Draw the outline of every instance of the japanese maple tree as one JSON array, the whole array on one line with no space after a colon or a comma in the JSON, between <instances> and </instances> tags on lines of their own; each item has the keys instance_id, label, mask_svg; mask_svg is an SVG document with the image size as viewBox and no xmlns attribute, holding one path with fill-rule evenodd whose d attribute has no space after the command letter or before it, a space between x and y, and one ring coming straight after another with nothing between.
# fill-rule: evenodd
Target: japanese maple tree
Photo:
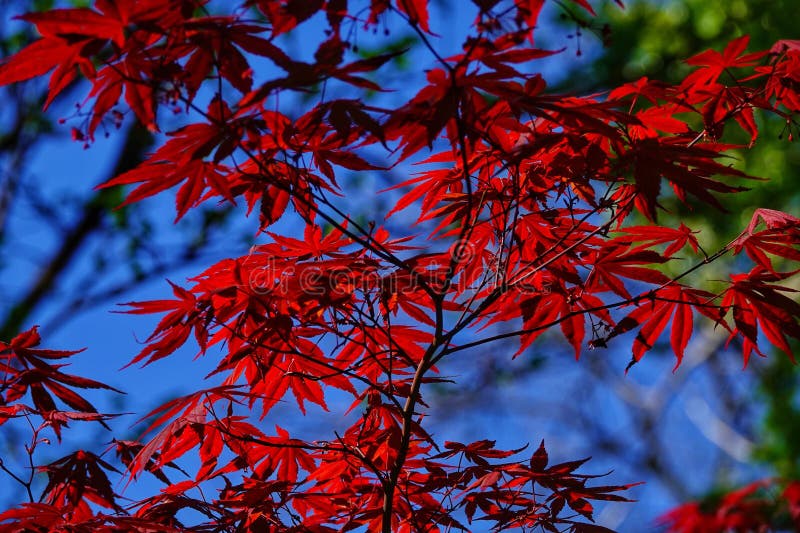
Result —
<instances>
[{"instance_id":1,"label":"japanese maple tree","mask_svg":"<svg viewBox=\"0 0 800 533\"><path fill-rule=\"evenodd\" d=\"M108 420L76 391L107 386L63 371L71 352L42 349L35 327L2 344L0 423L30 422L29 471L0 468L27 491L30 500L0 514L0 531L449 531L488 527L494 530L604 531L592 524L593 500L625 501L627 485L604 485L582 469L585 459L550 465L546 446L502 450L489 439L466 443L439 440L426 425L425 391L431 383L448 382L447 365L476 356L476 347L518 337L517 357L548 330L560 331L577 358L588 348L630 345L632 367L664 337L680 365L698 320L710 321L741 345L745 364L768 343L791 355L790 340L800 338L800 305L792 297L793 263L800 259L800 218L762 207L738 238L721 249L705 251L692 227L658 225L664 197L724 209L724 195L743 193L750 177L734 167L726 152L759 142L757 112L782 116L791 139L800 105L800 42L780 41L769 51L747 52L747 36L687 60L696 69L677 86L643 79L598 95L551 94L536 62L556 53L536 47L536 25L545 0L473 0L474 20L458 54L446 55L426 0L254 0L213 8L204 0L96 0L92 7L60 9L22 15L42 36L0 64L0 84L49 75L48 105L80 77L89 89L73 125L73 138L90 144L98 131L129 117L156 133L170 125L159 146L141 165L110 180L103 187L125 186L127 203L174 193L177 219L204 202L243 204L262 240L252 248L208 267L184 285L172 284L172 298L126 304L129 313L162 315L145 347L129 364L154 364L188 343L216 362L214 371L193 392L155 409L140 442L114 440L118 460L79 449L49 464L34 464L37 448L47 437L59 439L68 422ZM340 177L353 172L378 173L391 184L383 194L396 202L384 220L366 221L347 212L348 189ZM313 438L291 434L272 409L281 401L292 401L304 417L336 405L349 396L348 428L319 428ZM382 68L402 54L428 58L426 78L400 106L369 95L399 88L382 81ZM361 56L356 44L387 27L407 27L419 39L419 48ZM121 496L112 476L153 476L164 488L133 504ZM284 36L292 32L316 43L313 57L301 59L287 52ZM711 283L702 279L703 266L728 259L730 279ZM576 0L564 8L585 22L595 15L590 1ZM48 477L42 494L32 491L36 471ZM414 216L416 235L394 221Z\"/></svg>"}]
</instances>

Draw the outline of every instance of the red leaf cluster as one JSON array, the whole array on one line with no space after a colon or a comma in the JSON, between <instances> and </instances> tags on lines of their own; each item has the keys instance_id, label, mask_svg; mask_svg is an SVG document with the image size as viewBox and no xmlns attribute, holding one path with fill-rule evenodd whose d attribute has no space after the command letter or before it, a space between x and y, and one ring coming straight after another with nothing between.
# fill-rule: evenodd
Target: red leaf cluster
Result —
<instances>
[{"instance_id":1,"label":"red leaf cluster","mask_svg":"<svg viewBox=\"0 0 800 533\"><path fill-rule=\"evenodd\" d=\"M770 52L745 53L747 37L688 59L695 70L677 86L642 79L600 95L572 96L550 93L534 62L553 53L531 45L543 1L475 1L477 16L459 52L449 56L439 52L433 7L425 0L372 0L362 10L343 0L251 0L214 15L203 0L96 0L92 8L58 9L23 16L42 36L0 64L0 85L51 74L48 103L80 74L90 83L85 121L76 128L74 138L90 142L99 126L126 113L155 132L165 124L164 109L174 109L179 124L142 164L103 185L128 188L126 204L175 189L177 219L209 199L258 207L260 243L242 255L213 264L183 287L172 284L174 299L129 303L128 312L164 315L132 363L152 364L190 343L215 363L206 385L151 412L141 443L117 439L113 446L132 479L147 471L165 485L158 494L121 508L107 476L112 464L88 452L77 452L43 467L49 478L44 497L0 514L0 528L195 531L451 531L483 520L496 530L539 527L547 531L603 531L592 524L594 501L626 501L627 485L596 485L577 460L552 465L543 444L528 457L489 441L440 443L425 427L427 385L448 381L437 373L455 357L479 356L480 347L519 337L518 355L557 328L578 358L585 349L622 343L629 333L633 365L667 335L678 365L690 347L696 320L710 320L742 344L745 363L768 342L791 355L790 338L800 339L800 307L787 283L800 257L799 219L763 207L736 241L708 255L690 227L657 225L665 198L722 209L721 195L742 193L747 176L723 159L730 147L724 128L735 123L755 142L759 139L754 113L773 113L789 120L800 108L800 46L783 40ZM35 328L2 345L2 420L38 414L58 433L68 420L104 420L74 389L106 386L62 372L53 361L73 354L39 349ZM402 105L367 105L367 98L395 88L380 76L406 50L359 57L354 36L392 22L416 33L432 61L425 80ZM390 180L385 196L396 201L383 225L347 213L352 194L342 177L369 171ZM346 397L353 402L341 428L310 438L286 430L275 407L285 401L301 413L334 408ZM754 265L712 291L693 281L692 272L742 250ZM284 49L286 33L308 37L313 56L298 60ZM684 509L668 519L675 525L706 519ZM407 220L411 216L423 237L396 228ZM190 473L180 464L190 451L200 459ZM313 23L326 25L316 44L311 39ZM753 504L746 493L728 507ZM175 483L164 472L168 468L186 477ZM595 14L590 1L575 1L589 15ZM33 406L17 403L29 393ZM486 332L501 323L504 333Z\"/></svg>"}]
</instances>

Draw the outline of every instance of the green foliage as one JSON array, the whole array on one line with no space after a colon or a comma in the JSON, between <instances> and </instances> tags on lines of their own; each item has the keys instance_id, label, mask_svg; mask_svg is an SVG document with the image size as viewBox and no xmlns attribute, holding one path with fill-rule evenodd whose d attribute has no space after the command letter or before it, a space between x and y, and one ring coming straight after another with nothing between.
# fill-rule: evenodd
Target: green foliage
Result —
<instances>
[{"instance_id":1,"label":"green foliage","mask_svg":"<svg viewBox=\"0 0 800 533\"><path fill-rule=\"evenodd\" d=\"M800 407L797 391L800 386L800 373L797 366L785 359L774 358L771 365L767 367L762 377L759 389L759 393L766 407L766 412L764 418L762 439L754 453L754 458L768 464L780 478L796 480L800 479L800 441L797 437L800 433Z\"/></svg>"},{"instance_id":2,"label":"green foliage","mask_svg":"<svg viewBox=\"0 0 800 533\"><path fill-rule=\"evenodd\" d=\"M611 2L604 3L601 17L612 30L601 57L587 65L582 65L581 72L568 77L562 88L570 90L602 90L646 76L652 79L673 82L683 79L691 68L684 59L707 49L721 50L730 39L744 35L750 35L750 49L768 49L779 35L796 35L796 20L787 14L796 10L796 2L788 0L630 0L622 11ZM726 199L725 206L734 216L706 211L694 213L685 210L677 203L669 206L680 219L691 221L707 240L704 244L711 248L732 238L749 219L754 205L794 212L800 207L796 184L800 176L800 147L781 142L789 133L781 119L756 115L762 137L744 159L737 150L730 150L731 163L749 175L769 177L769 181L746 184L752 189L748 194ZM745 144L747 139L731 129L724 141Z\"/></svg>"}]
</instances>

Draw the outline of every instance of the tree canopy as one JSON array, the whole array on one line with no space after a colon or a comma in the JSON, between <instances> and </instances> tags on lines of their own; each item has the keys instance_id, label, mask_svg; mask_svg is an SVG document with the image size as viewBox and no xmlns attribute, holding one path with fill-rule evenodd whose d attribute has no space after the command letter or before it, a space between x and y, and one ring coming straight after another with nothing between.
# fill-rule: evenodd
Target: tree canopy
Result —
<instances>
[{"instance_id":1,"label":"tree canopy","mask_svg":"<svg viewBox=\"0 0 800 533\"><path fill-rule=\"evenodd\" d=\"M1 349L0 424L28 427L27 467L0 466L7 479L23 488L28 498L0 514L0 531L415 531L490 530L608 531L593 522L596 502L627 502L638 480L604 481L582 459L553 462L549 445L498 448L490 432L477 442L456 442L429 430L427 392L435 386L460 387L451 369L471 363L508 338L517 341L507 358L525 357L531 346L559 335L576 359L589 350L626 346L631 370L660 343L668 345L679 368L702 322L725 332L745 364L775 347L793 361L792 341L800 339L800 305L793 297L800 241L800 218L767 205L756 208L733 238L707 250L695 228L666 214L710 207L722 212L757 179L729 161L733 149L744 156L764 138L760 116L777 116L787 141L794 138L800 99L800 41L778 40L765 49L752 51L746 34L687 58L688 71L672 82L641 78L584 95L551 91L538 66L559 51L539 48L536 32L544 0L474 1L457 51L437 33L445 24L426 0L325 1L257 0L217 6L203 0L96 0L91 7L49 8L20 16L39 36L0 63L0 86L48 77L44 108L74 90L83 92L69 125L73 140L91 147L97 135L130 124L153 147L142 162L120 166L99 190L119 193L122 207L170 196L176 222L209 204L247 218L257 241L170 288L165 298L125 303L127 314L159 314L159 323L127 365L155 365L188 344L214 363L212 372L189 393L144 414L148 427L137 441L117 438L105 453L79 449L42 464L43 447L73 424L111 421L83 396L86 389L117 390L94 379L66 373L65 363L79 352L45 349L36 327L25 329L13 313ZM770 502L752 497L768 485L761 482L721 498L728 511L718 522L683 507L666 518L674 531L761 527L778 515L800 526L800 493L792 482ZM378 175L391 206L374 218L357 211L361 192L347 176ZM340 410L338 422L293 434L274 408L291 402L298 417L318 417L322 411ZM161 489L131 503L121 492L149 475ZM570 16L591 21L597 14L588 0L555 3ZM415 66L400 79L390 73L402 59ZM411 37L396 44L379 36L399 31ZM727 277L710 281L704 274L712 264ZM291 37L303 40L303 50L291 50Z\"/></svg>"}]
</instances>

